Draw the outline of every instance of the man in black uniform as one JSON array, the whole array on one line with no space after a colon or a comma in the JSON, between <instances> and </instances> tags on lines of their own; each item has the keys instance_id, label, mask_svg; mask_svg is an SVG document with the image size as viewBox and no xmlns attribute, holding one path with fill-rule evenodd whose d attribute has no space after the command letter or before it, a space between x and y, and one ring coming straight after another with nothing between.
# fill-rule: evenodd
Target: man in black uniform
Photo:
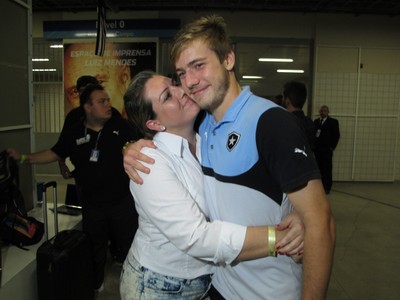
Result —
<instances>
[{"instance_id":1,"label":"man in black uniform","mask_svg":"<svg viewBox=\"0 0 400 300\"><path fill-rule=\"evenodd\" d=\"M107 255L108 243L111 237L117 242L126 257L129 250L137 227L137 215L132 197L129 188L129 179L123 168L122 159L122 147L128 141L136 138L133 128L121 116L113 115L109 97L107 93L101 85L97 84L87 86L80 97L80 104L86 116L74 125L63 130L56 144L50 149L35 153L21 155L14 149L7 150L14 159L34 163L48 163L69 157L75 168L74 175L76 182L80 187L83 197L83 231L88 234L92 242L95 268L95 284L94 289L101 291L103 289L104 271Z\"/></svg>"},{"instance_id":2,"label":"man in black uniform","mask_svg":"<svg viewBox=\"0 0 400 300\"><path fill-rule=\"evenodd\" d=\"M79 122L85 118L85 113L82 107L79 106L69 111L65 118L62 130L62 132L65 130L69 130L69 128ZM83 75L78 78L76 84L76 88L75 93L80 96L86 86L90 84L102 84L93 76L87 75ZM73 177L73 175L66 164L64 159L61 159L57 162L59 163L60 172L64 179L68 179ZM120 115L119 111L112 107L112 114Z\"/></svg>"}]
</instances>

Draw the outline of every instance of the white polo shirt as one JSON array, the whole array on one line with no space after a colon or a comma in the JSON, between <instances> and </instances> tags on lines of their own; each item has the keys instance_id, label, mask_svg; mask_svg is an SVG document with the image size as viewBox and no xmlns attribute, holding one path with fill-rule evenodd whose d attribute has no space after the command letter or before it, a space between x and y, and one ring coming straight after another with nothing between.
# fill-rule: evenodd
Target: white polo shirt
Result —
<instances>
[{"instance_id":1,"label":"white polo shirt","mask_svg":"<svg viewBox=\"0 0 400 300\"><path fill-rule=\"evenodd\" d=\"M142 152L155 160L155 164L147 166L151 169L150 174L139 173L143 180L143 185L138 185L131 181L130 188L135 201L136 209L139 215L139 227L136 233L128 258L133 256L144 266L153 271L166 275L189 279L213 272L213 263L229 264L237 257L241 250L245 239L246 227L220 221L208 222L203 213L207 211L205 205L203 181L203 175L199 163L190 151L188 141L179 136L163 132L159 132L153 139L158 149L145 148ZM197 157L200 157L200 137L197 135Z\"/></svg>"}]
</instances>

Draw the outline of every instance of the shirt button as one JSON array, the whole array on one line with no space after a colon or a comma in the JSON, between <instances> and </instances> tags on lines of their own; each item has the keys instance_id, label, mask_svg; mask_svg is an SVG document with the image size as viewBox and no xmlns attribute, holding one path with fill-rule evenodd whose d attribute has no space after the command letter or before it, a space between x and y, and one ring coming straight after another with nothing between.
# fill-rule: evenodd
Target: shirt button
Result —
<instances>
[{"instance_id":1,"label":"shirt button","mask_svg":"<svg viewBox=\"0 0 400 300\"><path fill-rule=\"evenodd\" d=\"M211 150L213 150L214 147L212 146L214 145L210 145Z\"/></svg>"},{"instance_id":2,"label":"shirt button","mask_svg":"<svg viewBox=\"0 0 400 300\"><path fill-rule=\"evenodd\" d=\"M212 133L214 137L216 134L216 132L214 131Z\"/></svg>"}]
</instances>

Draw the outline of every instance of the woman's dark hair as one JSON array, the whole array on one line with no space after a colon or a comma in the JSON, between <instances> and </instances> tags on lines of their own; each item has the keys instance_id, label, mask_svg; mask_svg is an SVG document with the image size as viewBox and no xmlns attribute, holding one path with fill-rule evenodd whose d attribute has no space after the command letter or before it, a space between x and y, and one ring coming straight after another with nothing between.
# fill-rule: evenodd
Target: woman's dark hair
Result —
<instances>
[{"instance_id":1,"label":"woman's dark hair","mask_svg":"<svg viewBox=\"0 0 400 300\"><path fill-rule=\"evenodd\" d=\"M139 73L134 77L129 86L124 96L124 100L125 108L127 114L128 120L131 124L137 131L138 134L143 137L148 139L152 139L157 132L146 127L146 121L148 120L155 119L156 116L153 110L151 100L145 98L145 87L148 81L152 78L157 75L154 71L147 70Z\"/></svg>"}]
</instances>

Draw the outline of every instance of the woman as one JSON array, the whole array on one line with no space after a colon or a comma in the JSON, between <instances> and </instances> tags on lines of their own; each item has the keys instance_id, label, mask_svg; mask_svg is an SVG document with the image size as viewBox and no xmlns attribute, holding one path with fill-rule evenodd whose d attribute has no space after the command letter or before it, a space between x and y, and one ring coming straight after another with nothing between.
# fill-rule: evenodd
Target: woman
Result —
<instances>
[{"instance_id":1,"label":"woman","mask_svg":"<svg viewBox=\"0 0 400 300\"><path fill-rule=\"evenodd\" d=\"M155 160L155 164L151 166L151 174L141 174L144 183L140 185L130 182L130 186L139 216L139 227L123 267L120 289L122 299L207 299L207 291L210 285L213 264L230 264L238 261L276 255L275 248L275 234L278 241L287 233L282 231L275 232L274 226L247 227L220 221L208 222L205 216L207 212L203 194L203 175L198 161L200 145L199 137L192 127L200 110L196 103L186 96L181 87L175 86L169 78L158 75L151 71L145 71L136 75L124 96L125 106L129 121L135 126L141 135L153 139L158 149L145 148L142 152ZM303 238L296 236L293 249L297 249Z\"/></svg>"}]
</instances>

